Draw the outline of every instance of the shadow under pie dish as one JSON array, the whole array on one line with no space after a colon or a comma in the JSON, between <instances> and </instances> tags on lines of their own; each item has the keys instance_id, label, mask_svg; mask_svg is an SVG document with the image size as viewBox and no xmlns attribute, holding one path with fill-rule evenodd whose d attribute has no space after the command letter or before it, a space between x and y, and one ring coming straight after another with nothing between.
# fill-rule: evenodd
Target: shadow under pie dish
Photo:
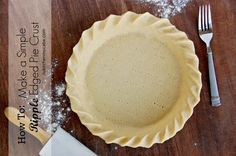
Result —
<instances>
[{"instance_id":1,"label":"shadow under pie dish","mask_svg":"<svg viewBox=\"0 0 236 156\"><path fill-rule=\"evenodd\" d=\"M200 101L201 79L201 75L198 69L198 59L195 53L193 44L187 37L185 33L178 30L166 19L160 19L148 13L138 14L132 12L128 12L120 16L111 15L102 21L95 22L92 27L83 32L80 40L73 49L73 52L69 60L65 78L67 83L67 88L66 93L70 99L72 110L77 113L82 123L89 129L91 133L104 139L106 143L116 143L122 146L139 147L149 147L156 143L162 143L176 134L184 125L187 120L192 115L194 106Z\"/></svg>"}]
</instances>

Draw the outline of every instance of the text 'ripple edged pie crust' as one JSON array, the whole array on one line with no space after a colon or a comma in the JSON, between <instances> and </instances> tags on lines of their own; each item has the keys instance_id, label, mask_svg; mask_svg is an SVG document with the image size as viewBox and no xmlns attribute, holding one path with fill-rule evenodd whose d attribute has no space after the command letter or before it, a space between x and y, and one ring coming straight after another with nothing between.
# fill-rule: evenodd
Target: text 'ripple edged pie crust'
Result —
<instances>
[{"instance_id":1,"label":"text 'ripple edged pie crust'","mask_svg":"<svg viewBox=\"0 0 236 156\"><path fill-rule=\"evenodd\" d=\"M138 14L131 12L127 12L121 16L111 15L102 21L95 22L92 27L84 31L79 42L73 49L73 53L68 62L68 66L66 74L67 90L66 92L70 99L72 110L77 113L81 121L91 132L91 133L104 139L106 143L116 143L122 146L139 147L149 147L156 143L162 143L176 134L184 125L187 120L192 115L194 106L200 101L201 79L201 75L198 69L198 59L195 53L193 44L187 37L185 33L178 30L170 23L168 19L160 19L148 13Z\"/></svg>"}]
</instances>

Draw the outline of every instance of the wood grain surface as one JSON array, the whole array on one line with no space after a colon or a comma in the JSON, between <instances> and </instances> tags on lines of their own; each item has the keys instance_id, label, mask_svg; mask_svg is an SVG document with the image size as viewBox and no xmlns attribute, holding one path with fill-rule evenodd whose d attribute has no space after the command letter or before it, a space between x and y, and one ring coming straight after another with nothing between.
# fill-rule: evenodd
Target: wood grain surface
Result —
<instances>
[{"instance_id":1,"label":"wood grain surface","mask_svg":"<svg viewBox=\"0 0 236 156\"><path fill-rule=\"evenodd\" d=\"M171 23L175 25L179 29L187 33L188 37L194 42L197 55L200 61L200 70L202 74L203 87L201 93L201 100L194 110L193 116L189 119L182 130L174 137L162 144L156 144L147 149L143 148L137 148L121 147L115 144L107 144L100 138L92 135L85 126L81 124L79 119L75 113L70 113L69 117L69 121L62 126L69 131L73 129L72 135L99 155L104 156L187 156L236 156L236 60L236 0L209 0L212 8L214 35L212 46L219 88L222 104L219 108L214 108L210 106L209 86L206 47L198 36L197 29L198 6L209 1L201 0L192 0L182 12L170 18ZM52 86L60 82L65 82L64 78L68 60L72 52L72 48L79 40L82 32L88 28L96 21L101 20L112 14L122 14L128 10L140 13L146 12L155 13L155 5L143 5L136 0L52 0L52 59L56 57L59 61L59 66L54 70ZM8 63L7 59L8 49L8 14L8 0L0 0L0 72L1 76L0 89L0 156L8 156L8 143L7 139L8 129L8 122L3 113L4 109L8 104ZM25 150L28 152L22 151L16 151L17 155L22 156L32 156L33 151L40 151L42 145L36 142L34 137L27 135L28 139L35 143ZM11 126L11 131L17 131L16 126ZM70 105L68 98L67 101L63 106ZM16 143L10 141L10 145L14 146Z\"/></svg>"}]
</instances>

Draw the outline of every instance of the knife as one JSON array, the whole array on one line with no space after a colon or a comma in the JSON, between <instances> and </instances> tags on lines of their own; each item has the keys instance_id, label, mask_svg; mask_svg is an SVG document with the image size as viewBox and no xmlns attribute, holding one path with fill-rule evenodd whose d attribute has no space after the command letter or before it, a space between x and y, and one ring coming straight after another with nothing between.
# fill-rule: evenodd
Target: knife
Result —
<instances>
[{"instance_id":1,"label":"knife","mask_svg":"<svg viewBox=\"0 0 236 156\"><path fill-rule=\"evenodd\" d=\"M25 129L26 131L38 139L44 146L41 150L39 154L41 156L92 156L97 156L97 155L85 146L63 129L60 127L58 127L56 132L52 135L43 130L42 128L38 127L38 132L32 131L26 125ZM20 123L17 119L17 115L19 112L16 108L12 107L6 107L4 111L5 115L8 119L10 121L14 124L19 127ZM30 120L26 115L25 118L21 118L21 120L24 124L28 125L30 122Z\"/></svg>"}]
</instances>

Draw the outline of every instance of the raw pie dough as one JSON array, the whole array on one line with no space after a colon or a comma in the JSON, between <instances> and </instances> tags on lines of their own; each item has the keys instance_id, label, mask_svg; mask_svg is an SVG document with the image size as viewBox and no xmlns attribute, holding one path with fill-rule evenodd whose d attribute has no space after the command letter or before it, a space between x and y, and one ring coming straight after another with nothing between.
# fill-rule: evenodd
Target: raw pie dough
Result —
<instances>
[{"instance_id":1,"label":"raw pie dough","mask_svg":"<svg viewBox=\"0 0 236 156\"><path fill-rule=\"evenodd\" d=\"M117 143L123 146L139 147L137 146L149 147L155 143L161 143L173 136L181 129L186 121L191 115L193 111L193 107L199 102L199 98L201 86L201 75L198 69L198 59L194 51L193 43L187 38L186 34L178 30L166 19L160 19L148 13L142 14L136 14L131 12L127 12L121 16L110 15L108 18L102 21L95 22L91 28L83 32L82 36L78 44L74 47L72 55L68 62L68 68L66 73L67 89L67 94L70 99L72 108L79 116L81 121L93 134L101 137L108 143Z\"/></svg>"}]
</instances>

